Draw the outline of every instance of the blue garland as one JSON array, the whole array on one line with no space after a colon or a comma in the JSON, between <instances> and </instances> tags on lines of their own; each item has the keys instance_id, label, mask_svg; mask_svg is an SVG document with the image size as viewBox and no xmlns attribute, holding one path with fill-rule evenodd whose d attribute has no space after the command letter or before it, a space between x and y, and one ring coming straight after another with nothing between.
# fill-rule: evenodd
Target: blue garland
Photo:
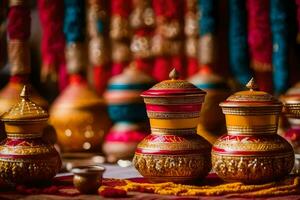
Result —
<instances>
[{"instance_id":1,"label":"blue garland","mask_svg":"<svg viewBox=\"0 0 300 200\"><path fill-rule=\"evenodd\" d=\"M200 10L201 16L200 20L199 21L200 35L205 35L210 33L214 33L216 29L215 11L214 7L215 3L215 0L199 0L198 2Z\"/></svg>"},{"instance_id":2,"label":"blue garland","mask_svg":"<svg viewBox=\"0 0 300 200\"><path fill-rule=\"evenodd\" d=\"M288 38L287 5L288 1L280 0L270 0L270 16L272 33L273 43L273 53L272 58L273 70L274 90L276 94L280 94L284 92L288 87L288 80L289 76L288 71L289 67L288 58Z\"/></svg>"},{"instance_id":3,"label":"blue garland","mask_svg":"<svg viewBox=\"0 0 300 200\"><path fill-rule=\"evenodd\" d=\"M245 85L250 79L252 75L249 65L249 61L247 37L247 13L245 3L245 1L237 0L229 0L229 14L230 12L229 21L229 57L230 67L235 77L241 84Z\"/></svg>"},{"instance_id":4,"label":"blue garland","mask_svg":"<svg viewBox=\"0 0 300 200\"><path fill-rule=\"evenodd\" d=\"M63 30L64 32L67 43L77 42L81 42L84 40L85 26L85 1L83 0L64 0L65 11L64 24Z\"/></svg>"}]
</instances>

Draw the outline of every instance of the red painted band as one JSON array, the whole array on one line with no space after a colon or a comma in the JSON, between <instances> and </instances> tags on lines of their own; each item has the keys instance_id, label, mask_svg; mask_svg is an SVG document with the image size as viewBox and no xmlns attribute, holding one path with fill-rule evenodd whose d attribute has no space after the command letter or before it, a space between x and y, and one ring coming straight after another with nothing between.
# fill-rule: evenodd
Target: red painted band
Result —
<instances>
[{"instance_id":1,"label":"red painted band","mask_svg":"<svg viewBox=\"0 0 300 200\"><path fill-rule=\"evenodd\" d=\"M30 159L48 159L53 156L53 157L58 155L56 154L58 153L48 153L46 154L27 155L21 155L5 154L0 154L0 159L25 159L23 158Z\"/></svg>"},{"instance_id":2,"label":"red painted band","mask_svg":"<svg viewBox=\"0 0 300 200\"><path fill-rule=\"evenodd\" d=\"M282 153L282 151L281 150L271 151L228 151L224 149L216 148L218 147L214 147L212 148L212 152L213 152L221 154L232 155L234 156L239 155L249 155L247 156L254 155L272 155L280 153Z\"/></svg>"},{"instance_id":3,"label":"red painted band","mask_svg":"<svg viewBox=\"0 0 300 200\"><path fill-rule=\"evenodd\" d=\"M136 151L136 153L141 154L146 154L163 155L178 155L195 154L199 155L202 154L208 154L210 153L210 149L206 150L198 150L200 149L194 150L173 150L175 151L169 150L155 150L145 149L137 148Z\"/></svg>"},{"instance_id":4,"label":"red painted band","mask_svg":"<svg viewBox=\"0 0 300 200\"><path fill-rule=\"evenodd\" d=\"M202 104L186 105L160 105L146 104L146 107L147 111L164 112L170 111L173 112L200 112Z\"/></svg>"}]
</instances>

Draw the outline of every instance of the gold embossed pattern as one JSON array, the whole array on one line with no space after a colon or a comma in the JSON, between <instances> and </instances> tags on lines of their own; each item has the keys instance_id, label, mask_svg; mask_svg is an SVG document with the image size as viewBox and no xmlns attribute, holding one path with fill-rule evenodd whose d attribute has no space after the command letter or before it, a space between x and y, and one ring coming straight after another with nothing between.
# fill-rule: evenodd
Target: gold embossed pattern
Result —
<instances>
[{"instance_id":1,"label":"gold embossed pattern","mask_svg":"<svg viewBox=\"0 0 300 200\"><path fill-rule=\"evenodd\" d=\"M212 160L212 164L214 169L219 177L227 181L241 181L245 183L261 183L271 181L280 178L289 174L293 167L294 163L294 155L291 151L289 154L274 156L253 156L249 157L241 156L227 156L215 154L213 152Z\"/></svg>"},{"instance_id":2,"label":"gold embossed pattern","mask_svg":"<svg viewBox=\"0 0 300 200\"><path fill-rule=\"evenodd\" d=\"M25 85L20 95L21 99L21 101L17 104L12 107L8 112L3 115L2 120L5 121L9 121L28 120L47 120L48 118L48 114L44 109L33 102L29 99L29 95L26 87Z\"/></svg>"},{"instance_id":3,"label":"gold embossed pattern","mask_svg":"<svg viewBox=\"0 0 300 200\"><path fill-rule=\"evenodd\" d=\"M167 155L147 155L135 154L133 161L134 165L138 171L140 171L143 176L153 181L165 181L182 182L205 177L209 172L211 167L210 156L206 155L191 155L179 156L173 155L175 156Z\"/></svg>"}]
</instances>

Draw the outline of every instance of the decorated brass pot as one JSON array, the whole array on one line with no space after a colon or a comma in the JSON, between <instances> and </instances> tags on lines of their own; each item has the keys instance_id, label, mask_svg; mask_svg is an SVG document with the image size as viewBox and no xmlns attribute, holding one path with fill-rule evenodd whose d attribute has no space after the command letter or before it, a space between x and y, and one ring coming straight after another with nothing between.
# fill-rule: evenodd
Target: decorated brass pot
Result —
<instances>
[{"instance_id":1,"label":"decorated brass pot","mask_svg":"<svg viewBox=\"0 0 300 200\"><path fill-rule=\"evenodd\" d=\"M136 168L143 176L152 181L163 181L184 182L201 179L207 175L211 168L210 151L211 147L207 141L197 134L197 125L199 121L200 110L206 93L192 84L184 80L178 80L178 75L174 69L170 74L171 80L162 81L141 94L146 104L147 114L150 119L151 135L147 136L137 147L133 161Z\"/></svg>"},{"instance_id":2,"label":"decorated brass pot","mask_svg":"<svg viewBox=\"0 0 300 200\"><path fill-rule=\"evenodd\" d=\"M153 84L153 80L143 72L136 68L136 67L133 63L120 74L115 76L110 79L107 90L104 95L106 101L108 105L109 116L115 123L106 136L103 146L103 150L106 155L109 162L114 162L120 159L132 159L136 148L139 142L147 135L149 128L148 124L146 123L147 119L146 109L141 96L142 91L149 89Z\"/></svg>"},{"instance_id":3,"label":"decorated brass pot","mask_svg":"<svg viewBox=\"0 0 300 200\"><path fill-rule=\"evenodd\" d=\"M54 146L46 142L42 139L43 129L47 125L48 113L39 106L33 102L31 100L28 95L26 87L24 87L21 94L21 99L18 104L14 105L9 111L2 116L2 120L5 125L5 129L8 137L0 145L0 178L4 183L13 185L23 183L39 183L42 181L49 181L57 174L60 169L61 165L60 157Z\"/></svg>"},{"instance_id":4,"label":"decorated brass pot","mask_svg":"<svg viewBox=\"0 0 300 200\"><path fill-rule=\"evenodd\" d=\"M200 122L198 126L198 133L206 139L212 143L222 134L224 134L226 129L225 126L225 118L220 107L219 108L219 103L223 101L228 97L230 93L230 89L228 85L224 79L211 71L208 67L202 66L199 72L188 79L193 84L207 92L207 94L205 98L205 102L201 110L200 118Z\"/></svg>"},{"instance_id":5,"label":"decorated brass pot","mask_svg":"<svg viewBox=\"0 0 300 200\"><path fill-rule=\"evenodd\" d=\"M294 147L295 153L300 154L300 83L297 83L296 85L289 89L285 95L283 95L282 99L284 107L284 114L288 121L290 125L290 127L283 135L292 145Z\"/></svg>"},{"instance_id":6,"label":"decorated brass pot","mask_svg":"<svg viewBox=\"0 0 300 200\"><path fill-rule=\"evenodd\" d=\"M97 95L88 85L84 79L79 75L72 75L70 78L70 83L52 105L50 112L50 122L56 130L59 144L63 152L86 152L90 151L101 152L101 147L103 140L104 134L107 133L110 123L104 100Z\"/></svg>"},{"instance_id":7,"label":"decorated brass pot","mask_svg":"<svg viewBox=\"0 0 300 200\"><path fill-rule=\"evenodd\" d=\"M261 183L275 180L289 174L293 167L294 161L294 154L292 146L283 138L277 134L279 114L281 114L282 104L271 95L261 91L256 91L258 87L252 78L247 85L250 91L243 91L235 93L220 104L225 115L228 134L220 137L213 146L212 151L212 161L213 169L219 177L227 181L240 181L246 183Z\"/></svg>"}]
</instances>

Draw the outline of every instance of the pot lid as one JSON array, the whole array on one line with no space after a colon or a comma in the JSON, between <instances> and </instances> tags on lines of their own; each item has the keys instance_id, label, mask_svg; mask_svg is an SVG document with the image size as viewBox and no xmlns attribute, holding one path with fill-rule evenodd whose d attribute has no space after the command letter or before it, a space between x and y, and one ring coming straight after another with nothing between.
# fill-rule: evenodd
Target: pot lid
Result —
<instances>
[{"instance_id":1,"label":"pot lid","mask_svg":"<svg viewBox=\"0 0 300 200\"><path fill-rule=\"evenodd\" d=\"M289 104L295 104L300 103L300 82L298 83L288 90L284 96L282 97L282 101Z\"/></svg>"},{"instance_id":2,"label":"pot lid","mask_svg":"<svg viewBox=\"0 0 300 200\"><path fill-rule=\"evenodd\" d=\"M111 78L108 84L108 90L127 90L125 89L134 90L143 90L147 89L153 85L154 84L154 80L149 76L137 68L135 64L131 64L130 66L125 69L122 73Z\"/></svg>"},{"instance_id":3,"label":"pot lid","mask_svg":"<svg viewBox=\"0 0 300 200\"><path fill-rule=\"evenodd\" d=\"M238 92L234 94L227 98L224 102L220 103L221 108L222 107L257 107L257 106L261 107L276 106L280 106L282 105L280 101L279 101L274 97L270 94L262 91L258 91L258 86L255 81L253 77L246 85L246 87L250 90L242 91Z\"/></svg>"},{"instance_id":4,"label":"pot lid","mask_svg":"<svg viewBox=\"0 0 300 200\"><path fill-rule=\"evenodd\" d=\"M49 116L47 112L41 107L36 104L37 103L32 102L29 96L27 86L25 85L22 90L20 96L21 97L20 101L16 104L7 112L2 115L2 121L6 122L7 121L32 121L43 120L47 120Z\"/></svg>"},{"instance_id":5,"label":"pot lid","mask_svg":"<svg viewBox=\"0 0 300 200\"><path fill-rule=\"evenodd\" d=\"M206 94L206 92L198 88L194 85L188 81L179 79L179 75L175 68L170 72L169 77L171 79L163 81L155 85L147 91L143 92L141 96L144 97L151 97L178 96L182 95L195 96L202 96Z\"/></svg>"}]
</instances>

